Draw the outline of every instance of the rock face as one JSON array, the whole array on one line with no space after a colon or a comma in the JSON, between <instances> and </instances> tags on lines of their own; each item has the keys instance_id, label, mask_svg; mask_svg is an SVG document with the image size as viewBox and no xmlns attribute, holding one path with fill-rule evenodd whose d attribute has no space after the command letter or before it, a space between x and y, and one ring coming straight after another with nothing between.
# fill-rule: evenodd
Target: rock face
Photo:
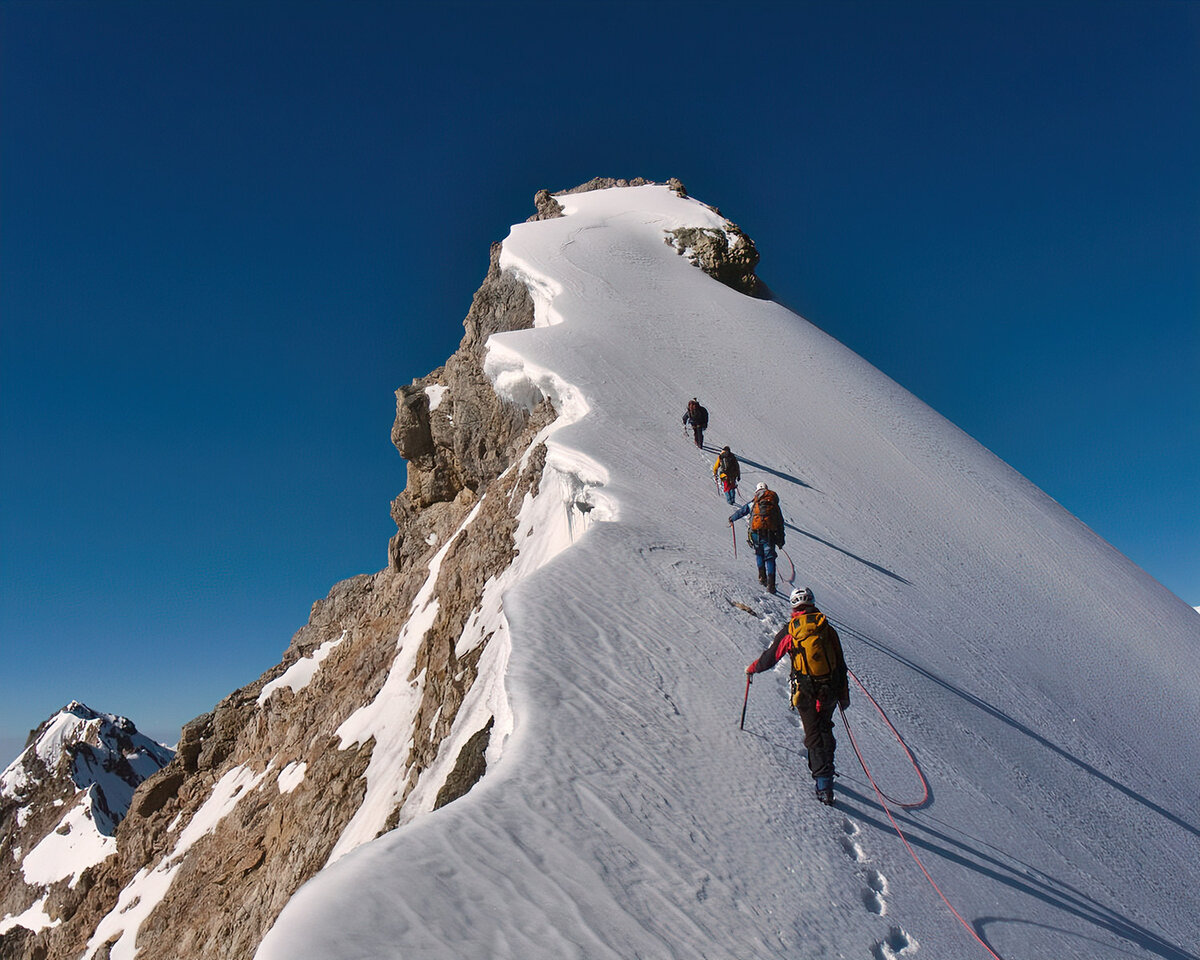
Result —
<instances>
[{"instance_id":1,"label":"rock face","mask_svg":"<svg viewBox=\"0 0 1200 960\"><path fill-rule=\"evenodd\" d=\"M765 297L765 290L755 273L759 255L752 241L734 224L727 222L726 229L684 228L673 231L666 241L691 262L713 278L749 296Z\"/></svg>"},{"instance_id":2,"label":"rock face","mask_svg":"<svg viewBox=\"0 0 1200 960\"><path fill-rule=\"evenodd\" d=\"M472 689L494 637L477 626L490 588L515 562L522 505L538 497L548 471L544 433L558 415L550 398L519 404L500 399L483 368L488 336L533 326L535 306L525 285L499 268L500 244L493 244L488 271L465 319L463 340L445 366L398 390L392 440L407 464L407 485L390 509L397 526L384 571L340 582L316 604L277 665L184 727L174 760L141 784L115 834L115 850L83 872L68 896L44 904L48 926L34 932L12 924L0 938L0 957L90 958L129 954L136 943L138 960L249 958L296 888L349 847L461 797L483 776L501 722ZM372 709L387 707L390 725L402 713L408 723L395 742L381 746L382 727L369 725ZM541 190L533 220L562 215L555 197ZM576 488L563 496L567 515L579 522L587 500ZM576 190L646 183L596 180ZM13 903L5 909L14 916L28 904Z\"/></svg>"}]
</instances>

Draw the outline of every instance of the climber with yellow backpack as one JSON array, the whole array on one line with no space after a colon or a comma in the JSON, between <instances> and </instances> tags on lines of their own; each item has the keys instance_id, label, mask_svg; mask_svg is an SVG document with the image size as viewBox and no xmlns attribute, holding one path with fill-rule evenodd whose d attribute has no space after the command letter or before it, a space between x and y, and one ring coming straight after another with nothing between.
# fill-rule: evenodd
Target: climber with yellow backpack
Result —
<instances>
[{"instance_id":1,"label":"climber with yellow backpack","mask_svg":"<svg viewBox=\"0 0 1200 960\"><path fill-rule=\"evenodd\" d=\"M727 501L732 506L735 502L738 482L740 478L740 463L727 444L721 450L713 466L714 479L719 483L721 490Z\"/></svg>"},{"instance_id":2,"label":"climber with yellow backpack","mask_svg":"<svg viewBox=\"0 0 1200 960\"><path fill-rule=\"evenodd\" d=\"M770 645L745 671L748 677L770 669L785 656L790 657L791 669L790 688L792 706L800 715L804 730L810 771L815 783L815 797L824 804L834 803L833 780L835 773L834 758L836 747L832 721L836 708L845 709L849 705L848 674L838 633L815 605L811 589L805 587L794 590L791 595L792 612L789 622L775 634Z\"/></svg>"},{"instance_id":3,"label":"climber with yellow backpack","mask_svg":"<svg viewBox=\"0 0 1200 960\"><path fill-rule=\"evenodd\" d=\"M778 502L778 495L763 482L758 482L753 498L732 514L729 518L730 524L745 516L750 515L748 539L755 552L759 582L766 586L769 593L774 594L776 590L776 547L784 546L785 538L783 517Z\"/></svg>"}]
</instances>

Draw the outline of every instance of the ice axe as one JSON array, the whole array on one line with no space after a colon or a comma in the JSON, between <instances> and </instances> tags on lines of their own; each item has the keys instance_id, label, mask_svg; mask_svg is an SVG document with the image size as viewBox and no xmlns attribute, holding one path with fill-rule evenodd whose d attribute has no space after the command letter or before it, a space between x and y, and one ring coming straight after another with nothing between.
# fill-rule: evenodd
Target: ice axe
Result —
<instances>
[{"instance_id":1,"label":"ice axe","mask_svg":"<svg viewBox=\"0 0 1200 960\"><path fill-rule=\"evenodd\" d=\"M746 679L745 696L739 726L739 730L744 730L744 724L748 700L748 696L751 683L752 675L747 672Z\"/></svg>"}]
</instances>

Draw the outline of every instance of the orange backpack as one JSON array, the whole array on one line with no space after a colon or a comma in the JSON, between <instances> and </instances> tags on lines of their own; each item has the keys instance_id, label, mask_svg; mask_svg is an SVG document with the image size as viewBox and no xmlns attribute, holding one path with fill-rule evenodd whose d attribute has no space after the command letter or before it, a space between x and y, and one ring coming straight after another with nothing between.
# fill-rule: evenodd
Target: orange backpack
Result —
<instances>
[{"instance_id":1,"label":"orange backpack","mask_svg":"<svg viewBox=\"0 0 1200 960\"><path fill-rule=\"evenodd\" d=\"M751 512L750 529L755 532L765 533L778 531L779 527L778 499L777 494L769 489L765 489L755 494L753 507Z\"/></svg>"}]
</instances>

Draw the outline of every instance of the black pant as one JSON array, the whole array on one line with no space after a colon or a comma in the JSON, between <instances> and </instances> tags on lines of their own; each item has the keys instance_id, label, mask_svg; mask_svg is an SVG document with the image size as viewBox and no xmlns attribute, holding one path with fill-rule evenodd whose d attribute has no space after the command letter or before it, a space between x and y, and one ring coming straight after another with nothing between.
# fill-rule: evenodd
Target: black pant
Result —
<instances>
[{"instance_id":1,"label":"black pant","mask_svg":"<svg viewBox=\"0 0 1200 960\"><path fill-rule=\"evenodd\" d=\"M808 754L808 764L813 778L834 777L834 758L836 743L833 731L833 718L838 703L831 684L797 676L792 679L792 703L800 715L805 733L805 744Z\"/></svg>"}]
</instances>

